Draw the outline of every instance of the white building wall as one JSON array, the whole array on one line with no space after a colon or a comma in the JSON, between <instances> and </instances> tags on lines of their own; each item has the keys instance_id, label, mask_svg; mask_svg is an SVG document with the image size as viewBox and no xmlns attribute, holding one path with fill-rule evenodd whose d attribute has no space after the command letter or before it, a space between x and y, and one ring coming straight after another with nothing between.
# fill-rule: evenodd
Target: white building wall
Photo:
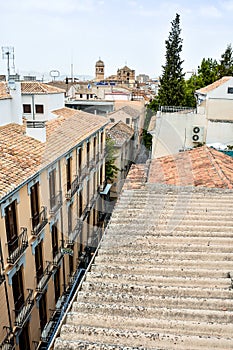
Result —
<instances>
[{"instance_id":1,"label":"white building wall","mask_svg":"<svg viewBox=\"0 0 233 350\"><path fill-rule=\"evenodd\" d=\"M206 142L207 144L216 143L222 143L226 145L233 145L233 123L222 122L218 122L208 121L208 126L207 131Z\"/></svg>"},{"instance_id":2,"label":"white building wall","mask_svg":"<svg viewBox=\"0 0 233 350\"><path fill-rule=\"evenodd\" d=\"M9 123L15 123L22 124L22 113L21 92L21 85L19 82L15 82L15 88L10 90L10 94L12 98L0 100L0 125L5 125Z\"/></svg>"},{"instance_id":3,"label":"white building wall","mask_svg":"<svg viewBox=\"0 0 233 350\"><path fill-rule=\"evenodd\" d=\"M11 106L12 100L10 99L4 99L0 100L0 125L5 125L12 122Z\"/></svg>"}]
</instances>

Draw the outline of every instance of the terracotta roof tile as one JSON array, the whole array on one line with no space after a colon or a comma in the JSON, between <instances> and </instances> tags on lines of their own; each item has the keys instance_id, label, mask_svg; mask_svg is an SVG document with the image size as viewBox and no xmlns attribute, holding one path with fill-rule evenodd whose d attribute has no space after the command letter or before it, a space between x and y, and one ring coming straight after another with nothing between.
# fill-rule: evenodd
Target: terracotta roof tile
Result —
<instances>
[{"instance_id":1,"label":"terracotta roof tile","mask_svg":"<svg viewBox=\"0 0 233 350\"><path fill-rule=\"evenodd\" d=\"M211 84L207 85L207 86L200 89L196 90L197 93L205 94L217 88L225 83L231 79L232 79L232 76L226 76L216 81Z\"/></svg>"},{"instance_id":2,"label":"terracotta roof tile","mask_svg":"<svg viewBox=\"0 0 233 350\"><path fill-rule=\"evenodd\" d=\"M0 99L8 99L12 98L10 94L8 89L7 84L6 82L0 82Z\"/></svg>"},{"instance_id":3,"label":"terracotta roof tile","mask_svg":"<svg viewBox=\"0 0 233 350\"><path fill-rule=\"evenodd\" d=\"M182 152L175 155L158 158L151 161L148 183L158 183L182 186L197 186L223 188L233 188L233 158L211 148L204 146L193 149L194 150Z\"/></svg>"},{"instance_id":4,"label":"terracotta roof tile","mask_svg":"<svg viewBox=\"0 0 233 350\"><path fill-rule=\"evenodd\" d=\"M21 90L22 94L52 94L63 93L66 91L64 90L59 88L43 83L35 81L23 81L25 82L21 82Z\"/></svg>"},{"instance_id":5,"label":"terracotta roof tile","mask_svg":"<svg viewBox=\"0 0 233 350\"><path fill-rule=\"evenodd\" d=\"M24 127L16 124L7 124L7 125L0 127L0 155L1 153L0 162L0 197L5 195L19 185L36 172L41 162L41 156L44 150L44 145L40 142L32 138L25 135L23 131Z\"/></svg>"},{"instance_id":6,"label":"terracotta roof tile","mask_svg":"<svg viewBox=\"0 0 233 350\"><path fill-rule=\"evenodd\" d=\"M111 138L116 142L114 143L118 146L120 146L122 145L134 135L134 130L128 126L128 125L121 121L119 121L111 126L107 132L107 136Z\"/></svg>"}]
</instances>

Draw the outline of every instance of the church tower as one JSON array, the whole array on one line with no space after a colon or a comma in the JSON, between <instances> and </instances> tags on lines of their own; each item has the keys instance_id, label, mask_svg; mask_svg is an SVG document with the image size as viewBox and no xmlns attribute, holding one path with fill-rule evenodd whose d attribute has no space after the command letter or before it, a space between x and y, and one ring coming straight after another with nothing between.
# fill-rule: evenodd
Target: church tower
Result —
<instances>
[{"instance_id":1,"label":"church tower","mask_svg":"<svg viewBox=\"0 0 233 350\"><path fill-rule=\"evenodd\" d=\"M104 63L103 61L99 59L96 63L95 68L95 79L96 81L100 81L104 80Z\"/></svg>"}]
</instances>

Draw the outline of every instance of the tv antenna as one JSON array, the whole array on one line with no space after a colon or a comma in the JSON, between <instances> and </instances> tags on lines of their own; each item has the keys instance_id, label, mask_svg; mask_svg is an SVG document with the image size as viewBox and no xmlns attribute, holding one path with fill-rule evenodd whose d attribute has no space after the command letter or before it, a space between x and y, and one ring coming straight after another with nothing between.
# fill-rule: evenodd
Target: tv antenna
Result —
<instances>
[{"instance_id":1,"label":"tv antenna","mask_svg":"<svg viewBox=\"0 0 233 350\"><path fill-rule=\"evenodd\" d=\"M60 76L60 72L57 70L51 70L49 74L50 74L50 75L53 79L53 81L56 81L54 80Z\"/></svg>"},{"instance_id":2,"label":"tv antenna","mask_svg":"<svg viewBox=\"0 0 233 350\"><path fill-rule=\"evenodd\" d=\"M7 47L2 47L2 58L7 60L7 65L8 79L9 81L10 71L10 60L13 60L13 68L14 66L14 47L6 46Z\"/></svg>"}]
</instances>

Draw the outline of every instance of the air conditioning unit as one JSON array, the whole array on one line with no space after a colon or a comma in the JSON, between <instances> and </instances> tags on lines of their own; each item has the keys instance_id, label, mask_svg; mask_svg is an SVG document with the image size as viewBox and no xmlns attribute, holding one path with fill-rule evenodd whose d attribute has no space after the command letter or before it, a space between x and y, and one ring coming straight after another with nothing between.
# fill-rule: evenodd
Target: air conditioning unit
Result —
<instances>
[{"instance_id":1,"label":"air conditioning unit","mask_svg":"<svg viewBox=\"0 0 233 350\"><path fill-rule=\"evenodd\" d=\"M191 134L192 142L197 143L203 143L204 141L204 127L200 126L196 126L198 125L192 127L192 132Z\"/></svg>"}]
</instances>

